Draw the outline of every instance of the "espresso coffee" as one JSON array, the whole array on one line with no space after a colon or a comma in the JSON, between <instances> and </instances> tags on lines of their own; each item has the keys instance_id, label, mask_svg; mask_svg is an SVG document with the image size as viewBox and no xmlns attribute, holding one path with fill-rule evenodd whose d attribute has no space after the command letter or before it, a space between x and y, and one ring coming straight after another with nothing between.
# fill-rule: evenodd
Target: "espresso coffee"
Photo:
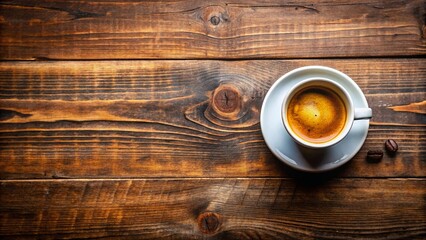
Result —
<instances>
[{"instance_id":1,"label":"espresso coffee","mask_svg":"<svg viewBox=\"0 0 426 240\"><path fill-rule=\"evenodd\" d=\"M338 94L327 88L319 86L311 86L300 90L293 96L288 105L287 112L287 120L294 133L306 141L314 143L322 143L327 142L337 137L344 127L346 122L347 111L343 101Z\"/></svg>"}]
</instances>

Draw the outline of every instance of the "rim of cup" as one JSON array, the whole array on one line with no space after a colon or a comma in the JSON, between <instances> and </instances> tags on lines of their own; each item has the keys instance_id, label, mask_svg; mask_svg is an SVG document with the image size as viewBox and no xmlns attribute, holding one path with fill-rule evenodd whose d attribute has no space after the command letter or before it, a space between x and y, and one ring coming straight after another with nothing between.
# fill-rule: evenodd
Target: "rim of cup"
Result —
<instances>
[{"instance_id":1,"label":"rim of cup","mask_svg":"<svg viewBox=\"0 0 426 240\"><path fill-rule=\"evenodd\" d=\"M282 103L281 111L281 115L283 123L285 128L289 134L295 141L301 145L306 147L315 149L326 148L332 146L336 144L345 138L351 129L354 121L354 108L352 100L348 92L338 83L334 80L322 77L310 77L312 78L305 79L294 85L288 92ZM344 103L346 110L346 120L345 124L343 128L338 135L329 141L318 143L311 142L304 139L298 136L291 128L288 122L287 115L287 111L288 105L293 96L297 93L302 89L311 86L315 86L324 87L329 89L338 95Z\"/></svg>"}]
</instances>

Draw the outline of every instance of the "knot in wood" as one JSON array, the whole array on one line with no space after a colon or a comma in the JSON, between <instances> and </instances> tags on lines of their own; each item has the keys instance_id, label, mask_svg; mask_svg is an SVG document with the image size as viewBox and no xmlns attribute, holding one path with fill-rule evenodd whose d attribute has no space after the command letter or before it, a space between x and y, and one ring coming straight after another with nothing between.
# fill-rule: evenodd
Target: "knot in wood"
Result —
<instances>
[{"instance_id":1,"label":"knot in wood","mask_svg":"<svg viewBox=\"0 0 426 240\"><path fill-rule=\"evenodd\" d=\"M211 6L207 6L203 8L202 7L201 18L204 22L208 24L208 27L213 27L211 28L216 29L216 27L220 26L221 23L224 23L229 21L229 15L226 10L226 9L221 6L217 6L213 5Z\"/></svg>"},{"instance_id":2,"label":"knot in wood","mask_svg":"<svg viewBox=\"0 0 426 240\"><path fill-rule=\"evenodd\" d=\"M213 97L213 107L219 111L223 113L232 113L238 110L241 103L240 95L238 91L234 88L229 86L223 86L215 90Z\"/></svg>"},{"instance_id":3,"label":"knot in wood","mask_svg":"<svg viewBox=\"0 0 426 240\"><path fill-rule=\"evenodd\" d=\"M205 213L200 214L197 220L200 231L205 234L212 234L216 232L217 232L221 225L221 220L220 215L217 214L212 212L203 212Z\"/></svg>"},{"instance_id":4,"label":"knot in wood","mask_svg":"<svg viewBox=\"0 0 426 240\"><path fill-rule=\"evenodd\" d=\"M210 19L210 22L214 25L218 25L221 21L220 17L216 16L212 16Z\"/></svg>"}]
</instances>

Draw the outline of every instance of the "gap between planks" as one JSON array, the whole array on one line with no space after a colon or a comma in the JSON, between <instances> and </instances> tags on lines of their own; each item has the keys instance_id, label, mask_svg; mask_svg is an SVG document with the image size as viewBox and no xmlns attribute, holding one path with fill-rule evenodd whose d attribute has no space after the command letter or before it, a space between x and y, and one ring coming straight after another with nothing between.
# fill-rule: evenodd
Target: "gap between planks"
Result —
<instances>
[{"instance_id":1,"label":"gap between planks","mask_svg":"<svg viewBox=\"0 0 426 240\"><path fill-rule=\"evenodd\" d=\"M164 177L166 178L158 177L146 177L142 178L66 178L54 179L56 178L48 179L1 179L0 183L5 182L68 182L101 181L134 181L147 180L151 181L153 180L170 181L203 180L289 180L302 181L298 178L286 177L204 177ZM336 177L334 178L330 177L329 180L338 179L375 179L407 181L408 180L426 180L426 177L383 177L377 176L379 177ZM322 179L319 175L317 179ZM310 177L314 178L315 174Z\"/></svg>"},{"instance_id":2,"label":"gap between planks","mask_svg":"<svg viewBox=\"0 0 426 240\"><path fill-rule=\"evenodd\" d=\"M228 62L237 61L265 61L288 60L296 61L301 60L351 60L374 59L422 59L426 57L426 54L421 54L417 55L396 55L374 56L342 56L338 57L334 56L328 57L320 57L316 58L308 57L291 58L279 57L275 58L271 57L259 58L260 57L246 58L243 57L239 58L107 58L85 59L78 58L74 59L48 58L40 58L36 57L33 59L20 59L0 60L0 64L2 62L46 62L57 61L59 62L80 61L84 62L85 61L91 62L96 61L187 61L185 60L192 61L196 60L201 61L230 61Z\"/></svg>"}]
</instances>

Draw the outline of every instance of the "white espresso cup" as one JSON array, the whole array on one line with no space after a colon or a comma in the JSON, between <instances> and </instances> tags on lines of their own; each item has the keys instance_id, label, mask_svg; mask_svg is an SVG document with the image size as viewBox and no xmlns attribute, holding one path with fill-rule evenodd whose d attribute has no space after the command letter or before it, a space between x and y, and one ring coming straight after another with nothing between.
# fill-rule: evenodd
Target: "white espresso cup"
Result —
<instances>
[{"instance_id":1,"label":"white espresso cup","mask_svg":"<svg viewBox=\"0 0 426 240\"><path fill-rule=\"evenodd\" d=\"M346 137L350 131L355 120L368 119L372 117L372 112L371 108L355 108L351 96L340 84L333 80L321 77L313 77L301 81L291 88L283 101L281 114L284 126L291 137L299 144L306 147L316 149L326 148L336 144Z\"/></svg>"}]
</instances>

